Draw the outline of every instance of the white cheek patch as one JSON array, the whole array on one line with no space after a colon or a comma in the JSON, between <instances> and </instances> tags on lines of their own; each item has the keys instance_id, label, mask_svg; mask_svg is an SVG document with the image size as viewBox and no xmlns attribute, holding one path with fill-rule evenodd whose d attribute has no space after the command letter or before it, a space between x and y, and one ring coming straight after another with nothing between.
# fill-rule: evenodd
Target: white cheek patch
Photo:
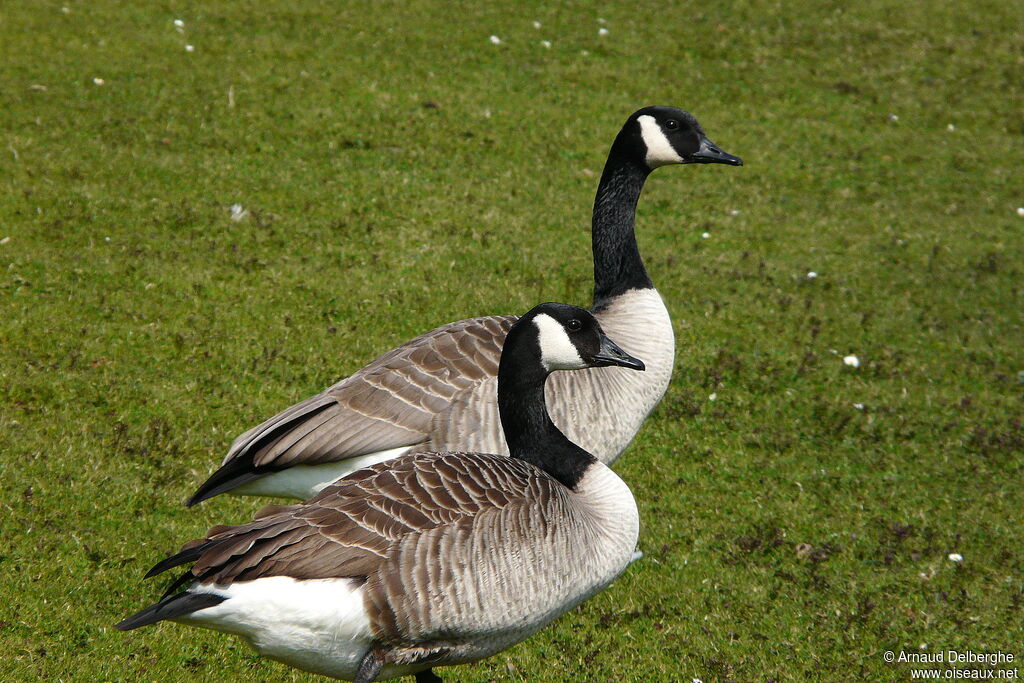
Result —
<instances>
[{"instance_id":1,"label":"white cheek patch","mask_svg":"<svg viewBox=\"0 0 1024 683\"><path fill-rule=\"evenodd\" d=\"M653 169L665 165L682 163L683 159L675 150L661 129L654 117L649 115L644 115L637 118L641 128L641 136L647 149L645 161L649 167Z\"/></svg>"},{"instance_id":2,"label":"white cheek patch","mask_svg":"<svg viewBox=\"0 0 1024 683\"><path fill-rule=\"evenodd\" d=\"M534 318L534 322L539 332L539 345L541 353L541 363L547 371L579 369L587 367L575 346L571 341L562 325L547 314L539 314Z\"/></svg>"}]
</instances>

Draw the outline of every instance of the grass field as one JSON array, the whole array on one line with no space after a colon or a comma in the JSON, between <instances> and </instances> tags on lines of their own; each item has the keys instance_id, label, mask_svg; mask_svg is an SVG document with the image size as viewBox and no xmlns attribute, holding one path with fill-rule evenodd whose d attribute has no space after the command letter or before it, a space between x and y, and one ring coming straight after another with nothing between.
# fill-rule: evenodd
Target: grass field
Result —
<instances>
[{"instance_id":1,"label":"grass field","mask_svg":"<svg viewBox=\"0 0 1024 683\"><path fill-rule=\"evenodd\" d=\"M264 501L223 497L187 511L181 503L214 468L235 435L425 329L473 315L524 312L540 300L590 303L589 211L606 150L626 115L645 104L672 104L695 112L714 141L747 165L665 168L652 175L638 210L638 236L650 273L673 313L679 350L672 387L616 469L633 488L641 509L643 558L606 591L523 644L479 664L440 671L453 681L910 680L910 664L885 663L882 652L1001 651L1024 657L1024 429L1024 109L1024 12L1018 2L837 3L520 3L504 8L451 2L40 2L0 5L0 350L0 681L324 680L255 656L236 638L170 624L124 635L111 625L159 596L162 582L140 582L147 567L215 523L245 521Z\"/></svg>"}]
</instances>

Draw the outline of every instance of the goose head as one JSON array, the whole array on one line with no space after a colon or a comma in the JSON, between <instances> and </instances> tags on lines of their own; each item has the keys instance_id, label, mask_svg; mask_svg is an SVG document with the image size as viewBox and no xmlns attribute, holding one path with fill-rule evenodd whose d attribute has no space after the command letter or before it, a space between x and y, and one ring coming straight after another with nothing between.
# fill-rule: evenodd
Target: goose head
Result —
<instances>
[{"instance_id":1,"label":"goose head","mask_svg":"<svg viewBox=\"0 0 1024 683\"><path fill-rule=\"evenodd\" d=\"M534 464L567 487L574 489L590 466L598 462L595 457L569 440L551 420L546 407L544 388L547 377L554 371L613 366L644 370L643 362L627 354L604 334L596 318L588 310L564 304L546 303L533 308L515 323L506 335L498 370L498 405L500 419L511 457Z\"/></svg>"},{"instance_id":2,"label":"goose head","mask_svg":"<svg viewBox=\"0 0 1024 683\"><path fill-rule=\"evenodd\" d=\"M571 305L556 303L545 303L537 306L520 319L509 333L509 338L516 344L516 337L523 336L531 339L534 353L545 373L561 370L571 370L595 367L618 366L636 370L644 370L646 365L642 361L629 355L604 334L597 319L587 310ZM520 335L512 335L517 326L522 330Z\"/></svg>"},{"instance_id":3,"label":"goose head","mask_svg":"<svg viewBox=\"0 0 1024 683\"><path fill-rule=\"evenodd\" d=\"M673 107L651 106L638 110L630 116L619 135L614 146L619 148L620 152L634 157L649 169L672 164L699 164L718 163L737 166L744 164L741 159L725 152L708 139L696 118L688 112Z\"/></svg>"}]
</instances>

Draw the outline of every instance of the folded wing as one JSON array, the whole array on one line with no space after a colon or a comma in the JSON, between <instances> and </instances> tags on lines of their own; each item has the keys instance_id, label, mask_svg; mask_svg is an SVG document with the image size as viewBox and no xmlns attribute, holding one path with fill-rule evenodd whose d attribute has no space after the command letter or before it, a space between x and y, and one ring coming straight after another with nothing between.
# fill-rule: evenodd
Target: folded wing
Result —
<instances>
[{"instance_id":1,"label":"folded wing","mask_svg":"<svg viewBox=\"0 0 1024 683\"><path fill-rule=\"evenodd\" d=\"M318 465L399 448L426 444L434 418L447 410L457 395L496 375L503 340L516 316L494 316L461 321L437 328L398 347L318 395L297 404L236 438L218 471L207 480L190 500L190 505L272 473L298 465Z\"/></svg>"}]
</instances>

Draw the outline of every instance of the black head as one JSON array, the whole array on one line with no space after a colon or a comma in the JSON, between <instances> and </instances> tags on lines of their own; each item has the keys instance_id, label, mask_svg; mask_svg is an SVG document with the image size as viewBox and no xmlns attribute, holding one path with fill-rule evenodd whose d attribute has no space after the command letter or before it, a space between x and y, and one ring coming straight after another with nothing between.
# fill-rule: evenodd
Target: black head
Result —
<instances>
[{"instance_id":1,"label":"black head","mask_svg":"<svg viewBox=\"0 0 1024 683\"><path fill-rule=\"evenodd\" d=\"M630 155L650 169L672 164L717 163L739 166L743 164L741 159L725 152L707 138L695 117L688 112L673 107L651 106L639 110L630 116L617 138L613 149L621 153Z\"/></svg>"},{"instance_id":2,"label":"black head","mask_svg":"<svg viewBox=\"0 0 1024 683\"><path fill-rule=\"evenodd\" d=\"M645 370L643 362L627 354L604 334L596 318L587 310L571 305L556 303L546 303L538 305L522 317L509 333L508 339L531 338L535 341L531 346L545 372L608 366L614 365L637 370ZM517 327L519 334L513 335Z\"/></svg>"}]
</instances>

